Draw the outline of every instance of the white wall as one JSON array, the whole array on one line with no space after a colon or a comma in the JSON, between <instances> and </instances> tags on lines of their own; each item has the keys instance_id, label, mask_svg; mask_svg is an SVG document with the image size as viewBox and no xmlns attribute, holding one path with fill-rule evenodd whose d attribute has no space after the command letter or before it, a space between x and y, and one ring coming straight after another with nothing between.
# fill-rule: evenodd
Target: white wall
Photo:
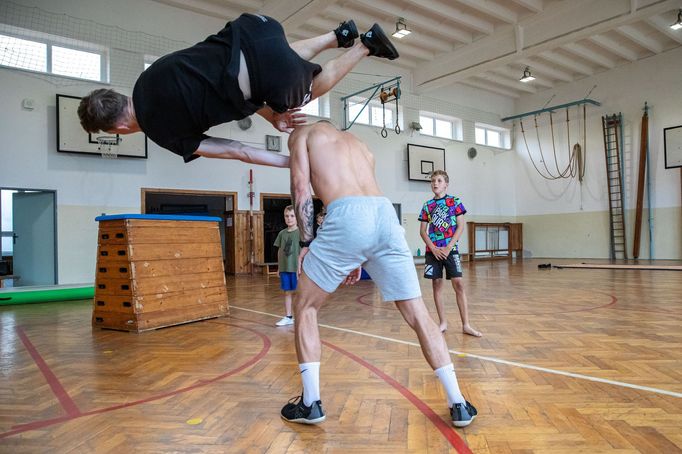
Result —
<instances>
[{"instance_id":1,"label":"white wall","mask_svg":"<svg viewBox=\"0 0 682 454\"><path fill-rule=\"evenodd\" d=\"M521 135L517 134L515 152L518 161L516 183L517 187L516 198L517 216L526 223L532 223L533 236L525 236L525 245L528 253L535 256L608 257L608 201L601 116L620 112L624 114L626 207L632 211L636 205L637 175L639 164L640 126L645 100L649 106L649 127L651 194L651 206L654 219L654 259L682 259L682 210L680 210L681 171L664 169L663 128L682 124L682 47L671 51L566 85L521 99L516 108L518 113L540 109L552 94L556 95L550 105L562 104L583 98L596 85L590 97L602 103L601 107L587 106L587 170L583 185L574 180L544 181L532 167ZM555 117L556 134L559 139L557 146L561 162L566 163L565 112L559 111ZM548 163L553 163L551 138L546 115L540 128L542 146ZM533 120L530 116L524 123L530 148L538 162L538 147ZM648 226L644 225L640 258L649 258ZM629 210L626 216L630 252L634 225L634 214ZM571 110L572 144L577 140L578 119L575 111ZM564 256L556 246L557 238L572 245ZM565 214L573 214L561 222L556 221Z\"/></svg>"},{"instance_id":2,"label":"white wall","mask_svg":"<svg viewBox=\"0 0 682 454\"><path fill-rule=\"evenodd\" d=\"M0 186L57 190L58 213L59 284L93 281L96 255L96 224L93 218L102 213L139 212L141 187L238 191L238 209L248 209L247 187L248 169L254 169L257 210L260 192L289 193L289 183L287 170L247 165L240 162L200 159L185 165L181 158L150 143L148 160L130 159L105 160L98 157L65 154L56 152L56 93L81 96L98 86L91 84L74 83L69 85L15 70L0 68L0 138ZM411 250L423 249L416 218L423 202L431 196L428 183L407 181L406 143L411 142L429 146L440 146L446 149L446 166L451 176L451 191L462 198L472 217L481 216L511 220L515 213L514 176L515 157L512 151L494 151L481 146L476 160L466 158L466 150L471 146L472 120L499 122L499 117L512 112L513 102L504 98L471 90L450 94L454 99L421 97L410 94L411 81L405 77L401 102L405 124L418 120L419 108L462 117L468 120L465 142L444 141L420 136L407 130L398 135L391 131L387 139L381 138L377 128L355 125L351 131L365 141L376 155L378 182L392 202L402 204L403 220ZM21 0L21 4L135 31L142 31L176 40L195 42L220 29L225 22L182 11L150 1L120 0L116 2L78 0L40 1ZM396 70L376 59L368 59L356 68L357 73L385 74L386 78L355 75L339 84L332 94L332 119L337 126L341 124L340 96L395 76ZM280 134L262 119L254 116L254 127L244 133L233 123L211 129L210 134L263 144L265 134ZM35 110L23 110L20 103L26 98L35 100ZM490 113L489 104L502 111ZM467 102L455 103L460 97Z\"/></svg>"}]
</instances>

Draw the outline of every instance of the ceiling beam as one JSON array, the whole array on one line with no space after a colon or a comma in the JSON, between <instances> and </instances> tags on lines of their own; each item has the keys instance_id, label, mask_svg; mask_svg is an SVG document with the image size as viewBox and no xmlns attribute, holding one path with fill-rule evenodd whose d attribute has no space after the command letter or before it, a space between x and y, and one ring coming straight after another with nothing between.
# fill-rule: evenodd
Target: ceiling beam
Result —
<instances>
[{"instance_id":1,"label":"ceiling beam","mask_svg":"<svg viewBox=\"0 0 682 454\"><path fill-rule=\"evenodd\" d=\"M606 50L611 52L627 60L632 62L638 60L638 54L632 50L624 46L615 40L606 36L602 35L591 36L589 39Z\"/></svg>"},{"instance_id":2,"label":"ceiling beam","mask_svg":"<svg viewBox=\"0 0 682 454\"><path fill-rule=\"evenodd\" d=\"M572 59L555 51L545 51L538 56L547 60L558 64L568 69L580 74L587 75L585 76L593 75L595 72L593 68L587 65L581 63L574 59Z\"/></svg>"},{"instance_id":3,"label":"ceiling beam","mask_svg":"<svg viewBox=\"0 0 682 454\"><path fill-rule=\"evenodd\" d=\"M518 21L518 16L516 12L498 3L493 2L489 0L457 0L457 2L465 5L484 14L494 17L501 21L512 25Z\"/></svg>"},{"instance_id":4,"label":"ceiling beam","mask_svg":"<svg viewBox=\"0 0 682 454\"><path fill-rule=\"evenodd\" d=\"M452 21L464 26L469 29L475 30L487 35L494 33L494 24L478 17L467 13L460 9L447 4L435 3L429 0L408 0L408 2Z\"/></svg>"},{"instance_id":5,"label":"ceiling beam","mask_svg":"<svg viewBox=\"0 0 682 454\"><path fill-rule=\"evenodd\" d=\"M158 3L179 8L187 11L188 10L200 14L229 21L235 19L245 12L255 12L253 9L249 10L220 6L212 2L201 0L152 0Z\"/></svg>"},{"instance_id":6,"label":"ceiling beam","mask_svg":"<svg viewBox=\"0 0 682 454\"><path fill-rule=\"evenodd\" d=\"M650 36L648 36L643 33L635 28L629 25L625 25L617 28L618 32L622 34L632 41L655 54L659 54L663 51L663 47L661 43L660 43Z\"/></svg>"},{"instance_id":7,"label":"ceiling beam","mask_svg":"<svg viewBox=\"0 0 682 454\"><path fill-rule=\"evenodd\" d=\"M614 68L617 62L593 50L582 44L574 43L568 43L562 47L564 50L600 66L607 68Z\"/></svg>"},{"instance_id":8,"label":"ceiling beam","mask_svg":"<svg viewBox=\"0 0 682 454\"><path fill-rule=\"evenodd\" d=\"M501 77L497 75L490 72L487 72L477 76L477 79L481 79L492 82L498 85L509 88L511 89L528 93L536 93L537 89L532 86L531 83L525 83L521 82L517 79L510 79L505 77Z\"/></svg>"},{"instance_id":9,"label":"ceiling beam","mask_svg":"<svg viewBox=\"0 0 682 454\"><path fill-rule=\"evenodd\" d=\"M675 20L669 20L659 15L647 19L647 22L656 28L660 32L664 34L669 38L675 41L680 44L682 44L682 33L673 30L669 27Z\"/></svg>"},{"instance_id":10,"label":"ceiling beam","mask_svg":"<svg viewBox=\"0 0 682 454\"><path fill-rule=\"evenodd\" d=\"M542 11L544 6L543 4L543 0L512 0L516 3L536 13L538 13Z\"/></svg>"},{"instance_id":11,"label":"ceiling beam","mask_svg":"<svg viewBox=\"0 0 682 454\"><path fill-rule=\"evenodd\" d=\"M428 30L433 34L441 36L448 42L452 43L453 47L457 43L470 43L474 40L472 33L453 27L449 27L440 22L423 15L415 13L407 9L397 6L393 1L381 0L354 0L365 8L370 9L374 11L383 17L390 18L392 25L398 17L404 17L411 26L420 27Z\"/></svg>"},{"instance_id":12,"label":"ceiling beam","mask_svg":"<svg viewBox=\"0 0 682 454\"><path fill-rule=\"evenodd\" d=\"M514 98L518 98L522 95L520 92L503 88L488 82L479 82L471 79L466 81L460 82L464 85L470 86L476 88L488 91L505 96Z\"/></svg>"},{"instance_id":13,"label":"ceiling beam","mask_svg":"<svg viewBox=\"0 0 682 454\"><path fill-rule=\"evenodd\" d=\"M285 30L289 32L293 32L303 25L309 20L321 14L330 6L334 4L337 0L287 0L286 2L277 0L266 0L259 12L263 14L271 16L280 21Z\"/></svg>"},{"instance_id":14,"label":"ceiling beam","mask_svg":"<svg viewBox=\"0 0 682 454\"><path fill-rule=\"evenodd\" d=\"M521 23L524 29L524 49L517 53L514 45L515 39L512 26L506 26L494 34L442 56L436 61L419 67L415 72L415 92L422 93L462 81L476 74L490 70L498 66L512 63L520 57L525 58L535 56L569 43L579 41L610 30L615 27L630 24L670 10L679 5L679 0L656 0L631 14L630 3L617 0L573 0L569 2L558 2L540 13ZM584 12L590 11L589 16Z\"/></svg>"},{"instance_id":15,"label":"ceiling beam","mask_svg":"<svg viewBox=\"0 0 682 454\"><path fill-rule=\"evenodd\" d=\"M395 39L393 42L398 45L404 41L406 43L413 43L418 47L428 48L432 52L436 53L443 52L451 52L453 49L452 43L444 39L432 36L419 30L413 29L414 33L410 34L404 39ZM372 17L364 17L358 18L357 12L344 7L332 6L326 12L336 17L356 17L355 21L358 27L361 28L360 33L367 29L373 24L374 20ZM386 33L391 33L392 30L385 29ZM412 24L408 23L408 26L412 28Z\"/></svg>"}]
</instances>

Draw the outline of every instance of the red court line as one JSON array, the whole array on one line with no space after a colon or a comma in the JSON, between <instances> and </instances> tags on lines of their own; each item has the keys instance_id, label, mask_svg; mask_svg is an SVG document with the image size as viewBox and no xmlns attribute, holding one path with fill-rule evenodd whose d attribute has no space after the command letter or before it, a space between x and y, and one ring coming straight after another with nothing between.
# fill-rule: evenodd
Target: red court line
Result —
<instances>
[{"instance_id":1,"label":"red court line","mask_svg":"<svg viewBox=\"0 0 682 454\"><path fill-rule=\"evenodd\" d=\"M394 388L399 392L428 418L444 436L453 447L461 454L473 454L464 441L451 426L438 416L429 406L396 380L379 369L356 355L326 341L322 341L323 344L336 351L348 357L369 370Z\"/></svg>"},{"instance_id":2,"label":"red court line","mask_svg":"<svg viewBox=\"0 0 682 454\"><path fill-rule=\"evenodd\" d=\"M372 372L399 392L428 418L460 454L473 454L467 445L452 427L438 416L429 406L401 384L378 368L359 357L337 346L326 341L322 340L321 343L334 350L348 357ZM266 326L271 326L264 323L252 320L238 318L231 316L231 318Z\"/></svg>"},{"instance_id":3,"label":"red court line","mask_svg":"<svg viewBox=\"0 0 682 454\"><path fill-rule=\"evenodd\" d=\"M19 337L41 372L45 378L50 387L69 417L79 416L81 413L74 401L73 401L56 376L44 360L40 354L31 342L21 327L15 327Z\"/></svg>"},{"instance_id":4,"label":"red court line","mask_svg":"<svg viewBox=\"0 0 682 454\"><path fill-rule=\"evenodd\" d=\"M147 398L99 409L73 415L32 422L15 426L9 431L0 434L0 439L31 430L37 429L83 417L110 412L120 409L134 406L180 394L208 385L238 373L260 361L266 355L270 348L271 343L268 337L257 331L249 328L227 323L220 323L249 331L259 336L263 342L263 346L260 352L249 360L240 366L208 380L200 380L193 384L183 388L151 396Z\"/></svg>"}]
</instances>

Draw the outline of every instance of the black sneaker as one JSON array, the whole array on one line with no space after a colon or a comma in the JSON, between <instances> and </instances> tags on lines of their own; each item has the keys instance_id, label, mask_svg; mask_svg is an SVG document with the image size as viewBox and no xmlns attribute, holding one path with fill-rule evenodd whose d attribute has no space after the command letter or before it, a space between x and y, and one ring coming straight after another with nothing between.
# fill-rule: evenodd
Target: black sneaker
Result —
<instances>
[{"instance_id":1,"label":"black sneaker","mask_svg":"<svg viewBox=\"0 0 682 454\"><path fill-rule=\"evenodd\" d=\"M343 22L334 30L339 48L348 48L353 46L355 38L359 36L357 28L353 20L349 20Z\"/></svg>"},{"instance_id":2,"label":"black sneaker","mask_svg":"<svg viewBox=\"0 0 682 454\"><path fill-rule=\"evenodd\" d=\"M304 405L302 396L298 396L291 399L281 410L281 417L287 421L305 424L317 424L323 422L326 418L322 408L321 400L315 401L309 408Z\"/></svg>"},{"instance_id":3,"label":"black sneaker","mask_svg":"<svg viewBox=\"0 0 682 454\"><path fill-rule=\"evenodd\" d=\"M467 401L464 403L458 403L454 404L450 410L451 417L453 425L460 428L468 426L474 419L477 414L477 410L472 404Z\"/></svg>"},{"instance_id":4,"label":"black sneaker","mask_svg":"<svg viewBox=\"0 0 682 454\"><path fill-rule=\"evenodd\" d=\"M361 42L370 50L369 55L393 60L399 57L398 51L395 48L380 26L375 23L367 33L361 35Z\"/></svg>"}]
</instances>

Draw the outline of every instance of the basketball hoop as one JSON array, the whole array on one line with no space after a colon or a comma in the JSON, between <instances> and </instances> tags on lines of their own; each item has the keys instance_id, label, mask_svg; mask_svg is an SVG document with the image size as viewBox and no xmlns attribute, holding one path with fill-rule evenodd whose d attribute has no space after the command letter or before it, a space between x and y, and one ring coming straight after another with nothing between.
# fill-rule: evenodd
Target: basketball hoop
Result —
<instances>
[{"instance_id":1,"label":"basketball hoop","mask_svg":"<svg viewBox=\"0 0 682 454\"><path fill-rule=\"evenodd\" d=\"M101 154L102 158L107 159L115 159L118 157L117 148L116 148L122 140L120 137L114 136L101 136L96 138L98 145L98 150Z\"/></svg>"}]
</instances>

